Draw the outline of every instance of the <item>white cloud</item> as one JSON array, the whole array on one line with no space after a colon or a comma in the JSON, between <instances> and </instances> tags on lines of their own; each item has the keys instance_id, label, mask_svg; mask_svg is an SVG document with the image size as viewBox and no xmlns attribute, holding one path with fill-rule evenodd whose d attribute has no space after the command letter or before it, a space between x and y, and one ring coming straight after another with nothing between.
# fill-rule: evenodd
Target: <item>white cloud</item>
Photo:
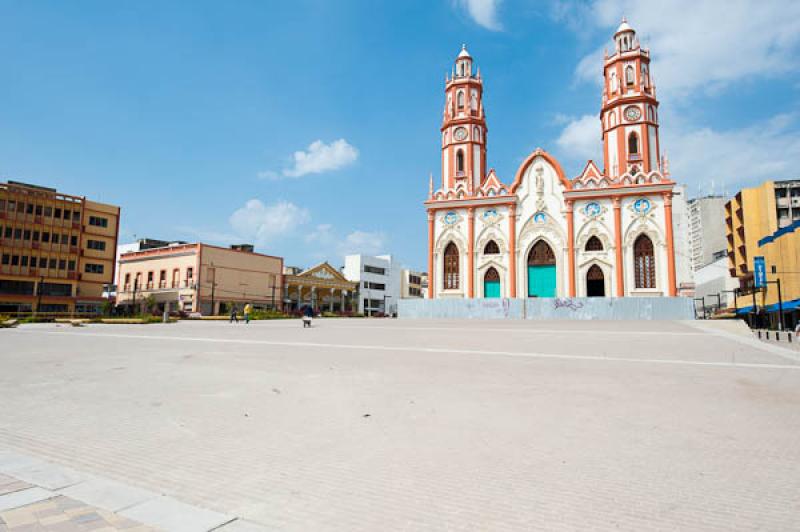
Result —
<instances>
[{"instance_id":1,"label":"white cloud","mask_svg":"<svg viewBox=\"0 0 800 532\"><path fill-rule=\"evenodd\" d=\"M479 25L489 30L498 31L502 29L497 17L497 9L503 0L455 0L454 4L457 8L466 9L470 17Z\"/></svg>"},{"instance_id":2,"label":"white cloud","mask_svg":"<svg viewBox=\"0 0 800 532\"><path fill-rule=\"evenodd\" d=\"M556 142L562 153L566 159L582 162L589 159L602 161L602 150L601 125L597 115L587 114L569 121L562 131Z\"/></svg>"},{"instance_id":3,"label":"white cloud","mask_svg":"<svg viewBox=\"0 0 800 532\"><path fill-rule=\"evenodd\" d=\"M357 160L359 154L357 149L344 139L340 139L326 145L322 140L317 140L311 143L306 151L296 151L293 155L293 166L282 171L282 177L299 177L309 174L335 170L351 164ZM281 177L276 173L271 171L259 172L259 178L274 179Z\"/></svg>"},{"instance_id":4,"label":"white cloud","mask_svg":"<svg viewBox=\"0 0 800 532\"><path fill-rule=\"evenodd\" d=\"M800 63L797 58L800 45L800 3L795 0L774 0L767 2L752 0L678 0L654 2L650 0L595 0L588 5L572 2L560 2L553 11L555 19L563 21L572 15L606 32L608 36L605 47L612 48L611 36L623 14L637 31L641 44L654 50L652 71L661 94L677 97L691 95L696 89L707 93L725 87L738 80L756 77L771 77L797 70ZM602 47L579 63L576 74L579 79L600 82L597 70Z\"/></svg>"},{"instance_id":5,"label":"white cloud","mask_svg":"<svg viewBox=\"0 0 800 532\"><path fill-rule=\"evenodd\" d=\"M722 131L706 127L681 130L672 129L663 137L670 162L670 169L673 179L690 185L690 192L707 193L713 180L717 193L723 192L722 187L726 188L729 194L744 186L749 186L766 180L796 178L800 162L800 118L797 113L778 114L767 120L744 128Z\"/></svg>"},{"instance_id":6,"label":"white cloud","mask_svg":"<svg viewBox=\"0 0 800 532\"><path fill-rule=\"evenodd\" d=\"M291 232L297 227L307 223L310 219L310 215L307 209L299 207L290 202L282 201L267 206L258 199L251 199L242 207L236 210L229 218L229 222L236 234L262 245L271 242L276 238Z\"/></svg>"},{"instance_id":7,"label":"white cloud","mask_svg":"<svg viewBox=\"0 0 800 532\"><path fill-rule=\"evenodd\" d=\"M370 255L374 255L384 252L387 239L384 233L377 231L373 232L360 230L355 230L342 237L337 232L331 224L320 224L310 233L305 238L306 243L316 248L315 254L319 259L333 256L340 257L350 254L360 253Z\"/></svg>"}]
</instances>

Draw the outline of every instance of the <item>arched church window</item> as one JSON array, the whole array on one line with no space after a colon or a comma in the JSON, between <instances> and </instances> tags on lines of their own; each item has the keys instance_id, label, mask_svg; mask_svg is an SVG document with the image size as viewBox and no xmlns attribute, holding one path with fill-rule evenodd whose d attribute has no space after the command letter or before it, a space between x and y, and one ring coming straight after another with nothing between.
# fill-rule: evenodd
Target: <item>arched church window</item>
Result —
<instances>
[{"instance_id":1,"label":"arched church window","mask_svg":"<svg viewBox=\"0 0 800 532\"><path fill-rule=\"evenodd\" d=\"M617 120L616 115L614 111L610 111L612 112L609 115L609 127L615 127L617 124Z\"/></svg>"},{"instance_id":2,"label":"arched church window","mask_svg":"<svg viewBox=\"0 0 800 532\"><path fill-rule=\"evenodd\" d=\"M459 91L457 94L457 106L460 110L464 108L464 95L463 91Z\"/></svg>"},{"instance_id":3,"label":"arched church window","mask_svg":"<svg viewBox=\"0 0 800 532\"><path fill-rule=\"evenodd\" d=\"M587 240L585 247L585 251L603 251L603 245L600 239L596 236L592 236Z\"/></svg>"},{"instance_id":4,"label":"arched church window","mask_svg":"<svg viewBox=\"0 0 800 532\"><path fill-rule=\"evenodd\" d=\"M484 254L498 254L500 253L498 244L493 240L491 240L485 245L484 250Z\"/></svg>"},{"instance_id":5,"label":"arched church window","mask_svg":"<svg viewBox=\"0 0 800 532\"><path fill-rule=\"evenodd\" d=\"M634 68L631 66L627 66L625 72L626 85L633 85L634 83L634 79L635 75L634 72Z\"/></svg>"},{"instance_id":6,"label":"arched church window","mask_svg":"<svg viewBox=\"0 0 800 532\"><path fill-rule=\"evenodd\" d=\"M444 258L444 289L459 289L459 256L458 249L454 243L450 242L445 249Z\"/></svg>"},{"instance_id":7,"label":"arched church window","mask_svg":"<svg viewBox=\"0 0 800 532\"><path fill-rule=\"evenodd\" d=\"M651 122L654 121L654 111L653 106L648 106L648 118Z\"/></svg>"},{"instance_id":8,"label":"arched church window","mask_svg":"<svg viewBox=\"0 0 800 532\"><path fill-rule=\"evenodd\" d=\"M473 134L474 140L478 142L482 141L481 140L480 135L480 130L478 127L474 127Z\"/></svg>"},{"instance_id":9,"label":"arched church window","mask_svg":"<svg viewBox=\"0 0 800 532\"><path fill-rule=\"evenodd\" d=\"M631 132L628 138L628 151L631 155L635 154L639 154L639 143L638 136L635 132Z\"/></svg>"},{"instance_id":10,"label":"arched church window","mask_svg":"<svg viewBox=\"0 0 800 532\"><path fill-rule=\"evenodd\" d=\"M460 73L462 77L465 76L466 69L465 71L466 66L465 62L461 62L460 64L460 68L461 72Z\"/></svg>"},{"instance_id":11,"label":"arched church window","mask_svg":"<svg viewBox=\"0 0 800 532\"><path fill-rule=\"evenodd\" d=\"M655 261L653 244L650 238L646 235L642 234L634 241L634 264L635 288L656 288L655 273Z\"/></svg>"},{"instance_id":12,"label":"arched church window","mask_svg":"<svg viewBox=\"0 0 800 532\"><path fill-rule=\"evenodd\" d=\"M464 154L463 150L459 149L456 154L456 170L459 174L464 172Z\"/></svg>"},{"instance_id":13,"label":"arched church window","mask_svg":"<svg viewBox=\"0 0 800 532\"><path fill-rule=\"evenodd\" d=\"M612 72L611 74L610 85L610 89L612 93L616 92L617 88L617 83L616 72Z\"/></svg>"}]
</instances>

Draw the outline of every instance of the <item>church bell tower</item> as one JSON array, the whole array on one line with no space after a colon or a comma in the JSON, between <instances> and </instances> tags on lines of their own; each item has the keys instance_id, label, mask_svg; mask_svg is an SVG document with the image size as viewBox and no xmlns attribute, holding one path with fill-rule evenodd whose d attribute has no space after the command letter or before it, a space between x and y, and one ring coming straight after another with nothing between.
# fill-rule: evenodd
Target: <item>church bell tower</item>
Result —
<instances>
[{"instance_id":1,"label":"church bell tower","mask_svg":"<svg viewBox=\"0 0 800 532\"><path fill-rule=\"evenodd\" d=\"M482 99L483 86L480 71L473 72L473 59L463 45L450 75L446 77L445 93L446 99L441 129L442 139L442 186L444 190L451 190L463 185L468 194L472 195L481 185L486 175L486 143L487 131Z\"/></svg>"},{"instance_id":2,"label":"church bell tower","mask_svg":"<svg viewBox=\"0 0 800 532\"><path fill-rule=\"evenodd\" d=\"M614 36L615 49L613 55L606 54L604 62L604 84L601 115L603 137L605 174L615 180L627 172L634 175L640 172L648 173L660 169L660 153L658 127L658 104L655 87L650 74L650 51L640 47L635 31L624 18Z\"/></svg>"}]
</instances>

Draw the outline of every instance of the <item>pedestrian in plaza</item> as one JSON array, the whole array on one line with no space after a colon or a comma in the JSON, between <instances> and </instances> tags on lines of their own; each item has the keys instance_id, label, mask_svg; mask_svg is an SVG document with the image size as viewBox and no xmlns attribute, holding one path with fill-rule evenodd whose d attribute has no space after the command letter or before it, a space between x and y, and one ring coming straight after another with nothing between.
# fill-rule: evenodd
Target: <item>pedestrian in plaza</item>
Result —
<instances>
[{"instance_id":1,"label":"pedestrian in plaza","mask_svg":"<svg viewBox=\"0 0 800 532\"><path fill-rule=\"evenodd\" d=\"M235 321L238 325L238 318L235 305L232 305L229 323L233 323Z\"/></svg>"},{"instance_id":2,"label":"pedestrian in plaza","mask_svg":"<svg viewBox=\"0 0 800 532\"><path fill-rule=\"evenodd\" d=\"M244 309L244 313L245 323L249 324L250 319L250 315L252 311L252 305L249 303L245 305Z\"/></svg>"},{"instance_id":3,"label":"pedestrian in plaza","mask_svg":"<svg viewBox=\"0 0 800 532\"><path fill-rule=\"evenodd\" d=\"M312 319L314 314L313 310L311 306L305 306L302 319L304 328L311 327Z\"/></svg>"}]
</instances>

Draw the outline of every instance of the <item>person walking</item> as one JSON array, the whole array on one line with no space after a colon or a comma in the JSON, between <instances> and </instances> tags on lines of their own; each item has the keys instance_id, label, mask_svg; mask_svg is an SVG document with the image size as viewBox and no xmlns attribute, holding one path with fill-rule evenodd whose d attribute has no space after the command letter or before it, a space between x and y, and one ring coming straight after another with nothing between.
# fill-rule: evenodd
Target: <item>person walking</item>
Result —
<instances>
[{"instance_id":1,"label":"person walking","mask_svg":"<svg viewBox=\"0 0 800 532\"><path fill-rule=\"evenodd\" d=\"M314 313L311 306L305 306L302 319L304 328L311 327L311 324Z\"/></svg>"},{"instance_id":2,"label":"person walking","mask_svg":"<svg viewBox=\"0 0 800 532\"><path fill-rule=\"evenodd\" d=\"M233 323L235 321L238 325L238 318L235 305L232 305L231 310L229 323Z\"/></svg>"},{"instance_id":3,"label":"person walking","mask_svg":"<svg viewBox=\"0 0 800 532\"><path fill-rule=\"evenodd\" d=\"M249 324L250 319L250 315L252 311L252 305L249 303L245 305L244 309L244 313L245 323Z\"/></svg>"}]
</instances>

